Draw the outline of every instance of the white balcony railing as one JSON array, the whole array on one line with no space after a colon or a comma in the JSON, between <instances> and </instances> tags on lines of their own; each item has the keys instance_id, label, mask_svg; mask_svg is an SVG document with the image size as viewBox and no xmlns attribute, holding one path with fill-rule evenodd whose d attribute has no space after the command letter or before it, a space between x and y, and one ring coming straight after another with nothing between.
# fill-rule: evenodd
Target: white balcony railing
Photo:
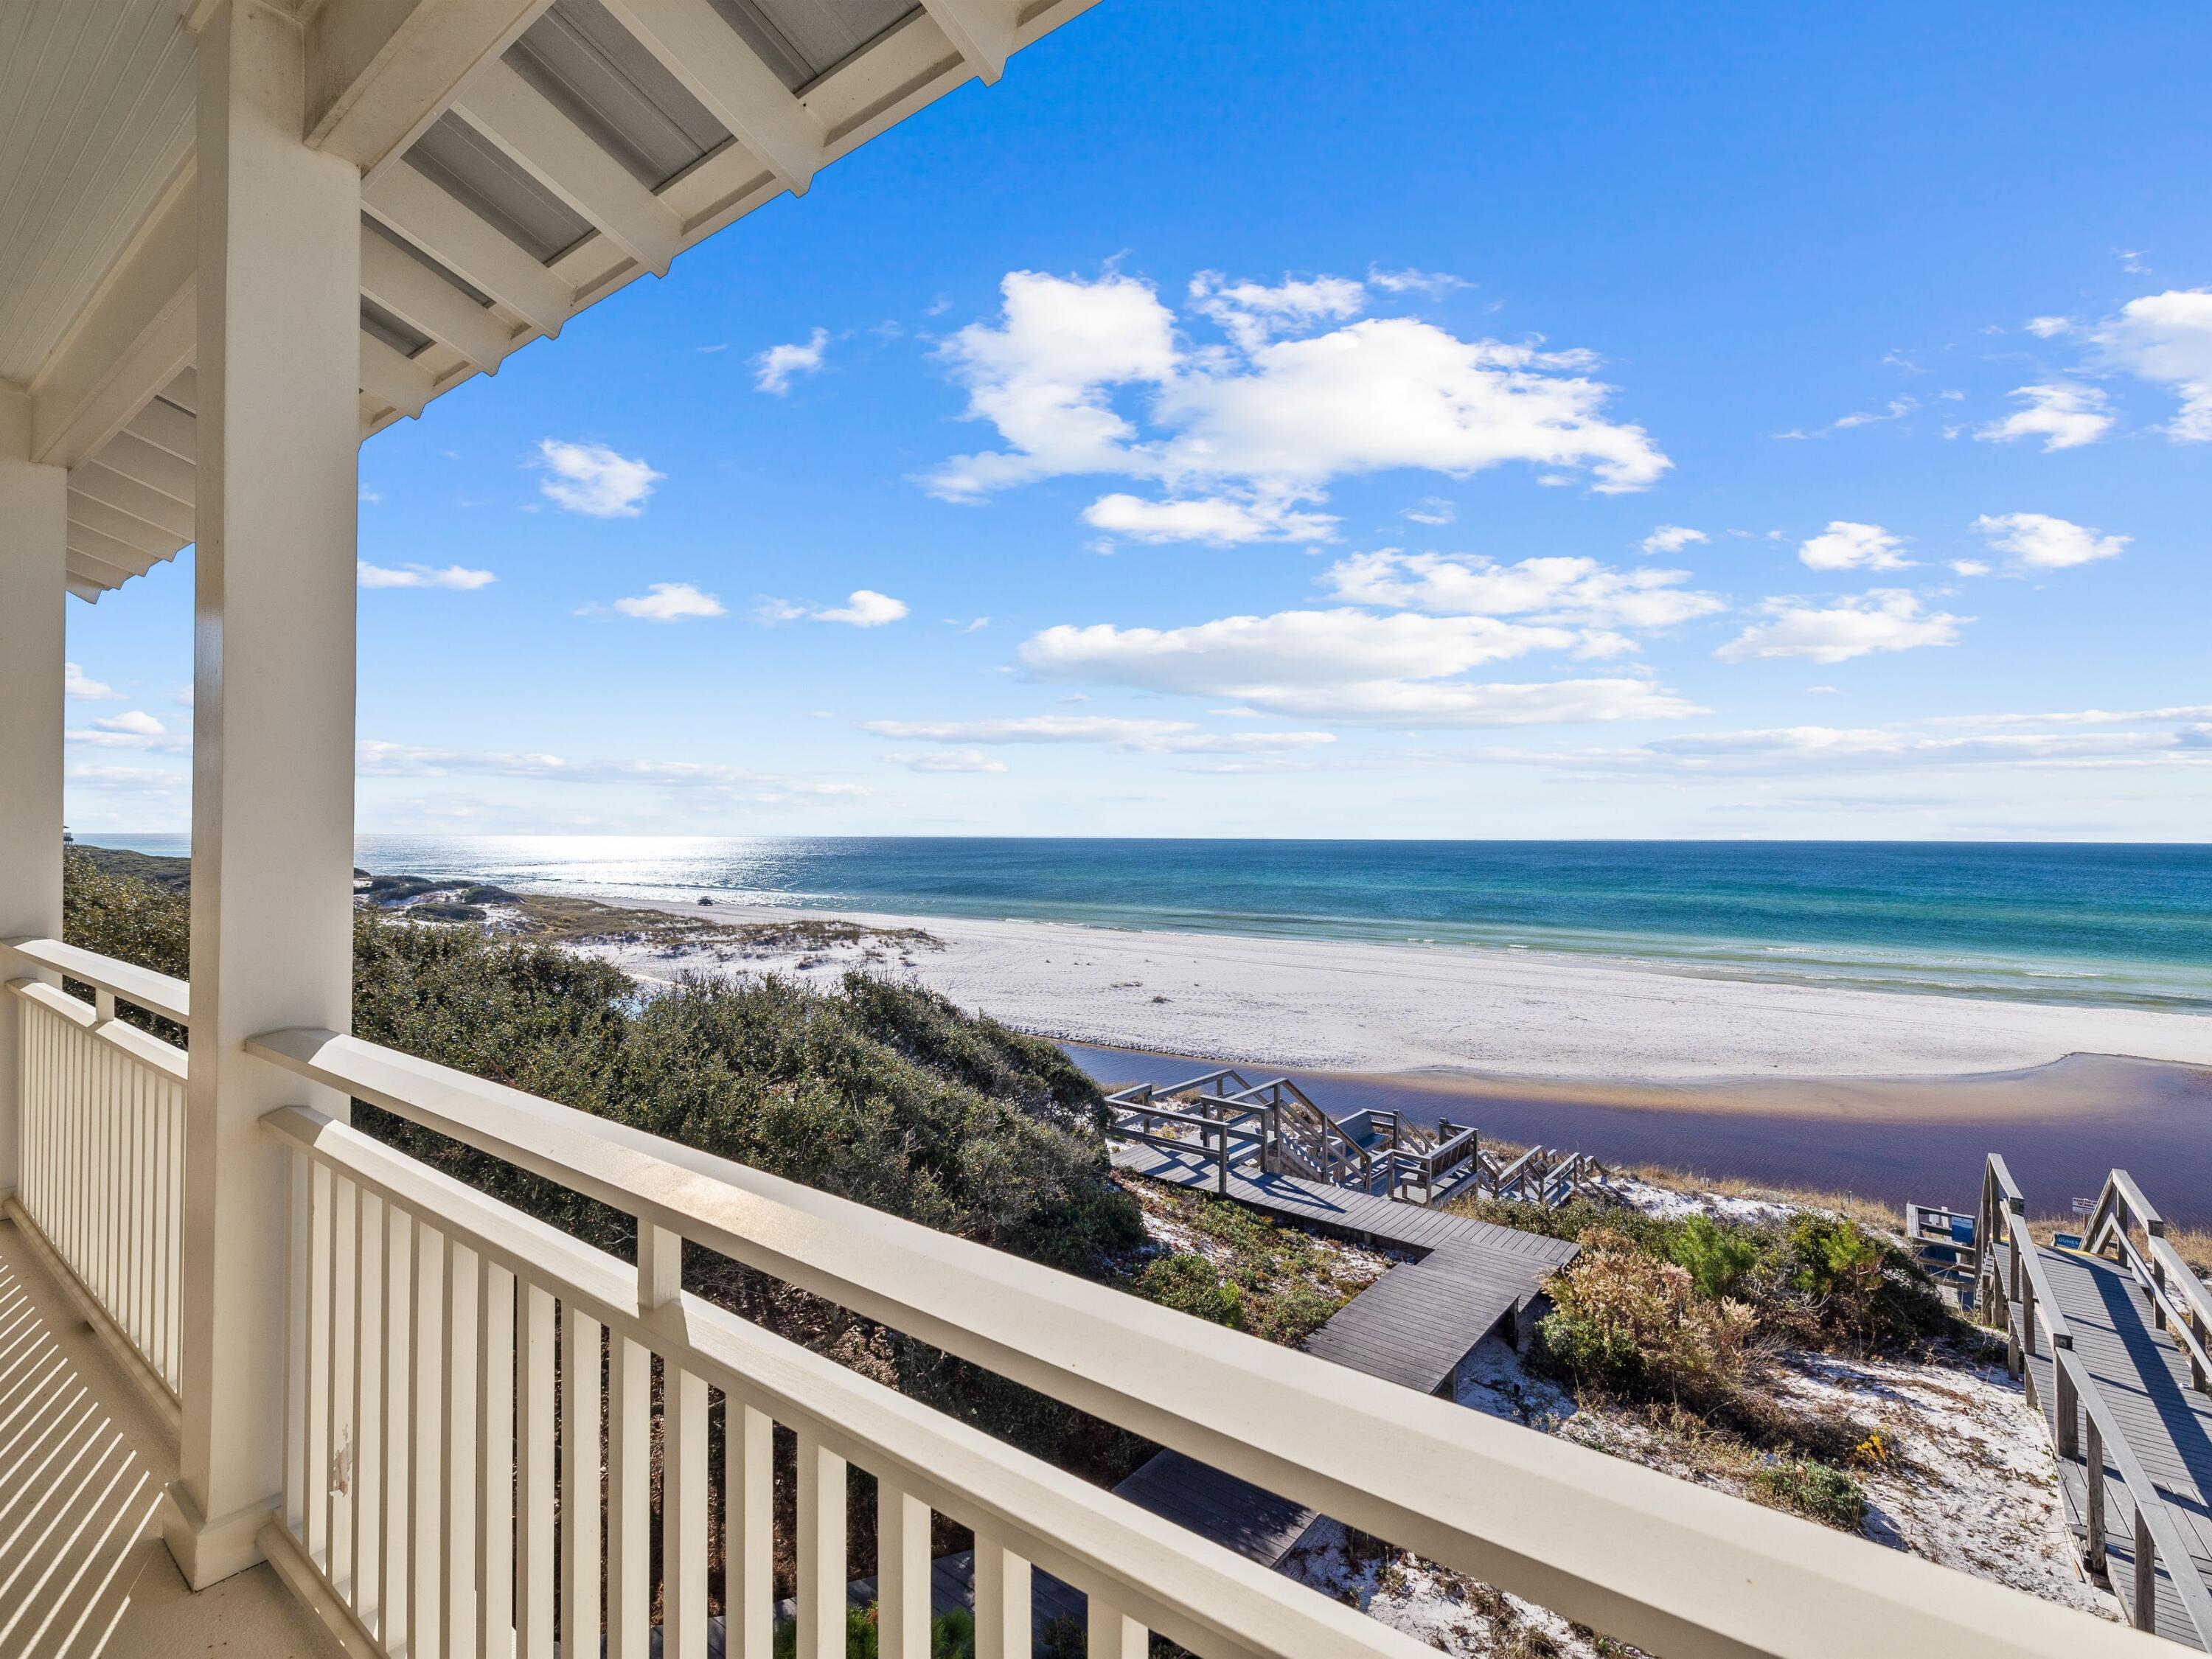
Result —
<instances>
[{"instance_id":1,"label":"white balcony railing","mask_svg":"<svg viewBox=\"0 0 2212 1659\"><path fill-rule=\"evenodd\" d=\"M259 1060L410 1119L636 1218L636 1264L586 1246L349 1127L301 1107L262 1120L291 1165L283 1496L261 1544L295 1589L362 1652L415 1659L592 1654L701 1659L712 1598L726 1607L727 1653L769 1659L771 1426L797 1439L797 1650L805 1659L842 1656L848 1468L877 1479L881 1652L908 1659L927 1652L931 1511L971 1528L977 1540L977 1659L1027 1655L1032 1568L1087 1594L1091 1654L1137 1659L1153 1631L1202 1656L1416 1656L1426 1648L1356 1613L680 1289L686 1248L726 1256L1382 1538L1671 1659L1756 1655L1830 1659L1873 1653L2095 1658L2142 1650L2136 1633L1180 1314L623 1126L332 1032L288 1030L247 1043ZM114 1120L100 1096L76 1081L52 1106L96 1147Z\"/></svg>"},{"instance_id":2,"label":"white balcony railing","mask_svg":"<svg viewBox=\"0 0 2212 1659\"><path fill-rule=\"evenodd\" d=\"M184 983L64 946L32 944L21 953L94 988L92 1006L39 980L15 980L8 988L18 1003L21 1054L18 1203L44 1243L97 1306L172 1408L179 1388L185 1055L175 1047L115 1019L117 998L181 1021L186 1013Z\"/></svg>"}]
</instances>

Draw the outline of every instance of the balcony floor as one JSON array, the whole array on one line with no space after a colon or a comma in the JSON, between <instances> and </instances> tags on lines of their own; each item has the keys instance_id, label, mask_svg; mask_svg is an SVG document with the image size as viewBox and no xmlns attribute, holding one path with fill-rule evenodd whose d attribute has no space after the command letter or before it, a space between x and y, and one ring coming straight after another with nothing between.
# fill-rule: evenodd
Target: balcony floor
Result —
<instances>
[{"instance_id":1,"label":"balcony floor","mask_svg":"<svg viewBox=\"0 0 2212 1659\"><path fill-rule=\"evenodd\" d=\"M159 1539L159 1497L177 1470L167 1429L147 1407L46 1267L37 1246L11 1218L0 1218L0 1651L15 1659L185 1659L219 1654L228 1659L337 1659L343 1651L264 1564L193 1595Z\"/></svg>"}]
</instances>

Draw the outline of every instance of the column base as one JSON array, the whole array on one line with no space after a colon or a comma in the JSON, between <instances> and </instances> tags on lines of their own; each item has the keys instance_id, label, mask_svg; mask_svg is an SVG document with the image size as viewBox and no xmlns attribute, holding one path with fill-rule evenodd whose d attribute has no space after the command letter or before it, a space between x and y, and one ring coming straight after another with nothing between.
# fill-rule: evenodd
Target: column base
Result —
<instances>
[{"instance_id":1,"label":"column base","mask_svg":"<svg viewBox=\"0 0 2212 1659\"><path fill-rule=\"evenodd\" d=\"M181 1481L173 1481L166 1490L162 1516L163 1540L184 1577L194 1591L201 1590L260 1563L266 1557L258 1535L276 1513L278 1499L276 1496L210 1522L203 1516Z\"/></svg>"}]
</instances>

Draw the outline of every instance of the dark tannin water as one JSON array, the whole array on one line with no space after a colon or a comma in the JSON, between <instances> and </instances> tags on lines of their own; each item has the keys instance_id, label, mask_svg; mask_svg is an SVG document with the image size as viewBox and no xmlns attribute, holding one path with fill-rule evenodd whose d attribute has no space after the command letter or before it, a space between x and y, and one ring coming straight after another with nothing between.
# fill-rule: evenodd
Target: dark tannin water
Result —
<instances>
[{"instance_id":1,"label":"dark tannin water","mask_svg":"<svg viewBox=\"0 0 2212 1659\"><path fill-rule=\"evenodd\" d=\"M1908 1200L1973 1208L1987 1153L2002 1153L2036 1215L2068 1214L2072 1199L2095 1197L2111 1167L2127 1168L2167 1218L2184 1225L2212 1226L2212 1070L2086 1054L2025 1073L1972 1078L1646 1087L1518 1083L1500 1079L1322 1073L1239 1066L1249 1079L1289 1074L1334 1116L1370 1107L1397 1108L1421 1123L1448 1116L1503 1140L1587 1151L1604 1161L1638 1163L1857 1194L1900 1206ZM1104 1083L1170 1082L1212 1069L1216 1062L1063 1044L1084 1070Z\"/></svg>"}]
</instances>

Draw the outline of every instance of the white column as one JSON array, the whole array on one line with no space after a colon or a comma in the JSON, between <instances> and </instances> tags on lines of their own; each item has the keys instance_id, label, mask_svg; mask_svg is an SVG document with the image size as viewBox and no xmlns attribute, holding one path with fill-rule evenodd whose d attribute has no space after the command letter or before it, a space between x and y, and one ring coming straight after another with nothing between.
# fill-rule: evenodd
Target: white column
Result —
<instances>
[{"instance_id":1,"label":"white column","mask_svg":"<svg viewBox=\"0 0 2212 1659\"><path fill-rule=\"evenodd\" d=\"M63 761L66 475L63 469L29 461L31 403L23 389L0 381L0 937L58 937L62 925ZM19 999L0 996L0 1200L12 1194L18 1182ZM23 964L0 961L0 981L18 975Z\"/></svg>"},{"instance_id":2,"label":"white column","mask_svg":"<svg viewBox=\"0 0 2212 1659\"><path fill-rule=\"evenodd\" d=\"M187 1118L180 1471L166 1535L185 1575L198 1589L251 1565L280 1489L284 1337L285 1164L258 1122L272 1108L301 1102L343 1118L344 1097L307 1087L242 1053L245 1038L276 1028L349 1026L358 396L359 177L350 163L311 151L303 142L307 52L298 26L264 0L231 0L198 38L198 431L191 1048Z\"/></svg>"}]
</instances>

